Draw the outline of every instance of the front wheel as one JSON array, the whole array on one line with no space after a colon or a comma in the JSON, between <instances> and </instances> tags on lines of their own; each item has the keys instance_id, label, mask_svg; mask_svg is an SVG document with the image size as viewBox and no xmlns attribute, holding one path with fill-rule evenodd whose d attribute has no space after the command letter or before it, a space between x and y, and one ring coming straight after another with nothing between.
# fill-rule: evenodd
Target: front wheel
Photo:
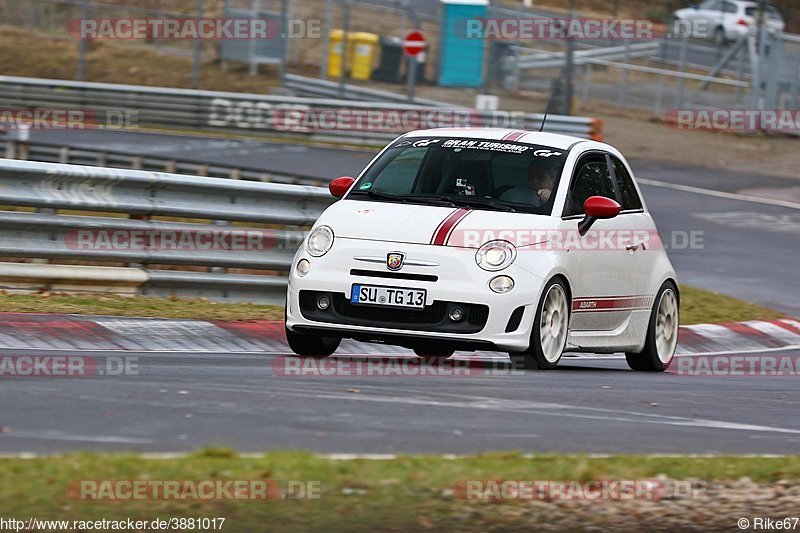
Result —
<instances>
[{"instance_id":1,"label":"front wheel","mask_svg":"<svg viewBox=\"0 0 800 533\"><path fill-rule=\"evenodd\" d=\"M339 346L341 339L334 337L325 337L298 333L286 328L286 335L289 346L292 351L299 356L319 358L329 356L334 353Z\"/></svg>"},{"instance_id":2,"label":"front wheel","mask_svg":"<svg viewBox=\"0 0 800 533\"><path fill-rule=\"evenodd\" d=\"M543 369L547 370L555 368L562 356L567 340L569 325L569 301L565 284L560 279L556 278L548 283L543 292L543 297L539 304L532 329L530 345L527 351L518 353L510 353L509 355L515 367L521 367L527 369Z\"/></svg>"},{"instance_id":3,"label":"front wheel","mask_svg":"<svg viewBox=\"0 0 800 533\"><path fill-rule=\"evenodd\" d=\"M679 305L677 288L672 281L666 281L658 291L651 313L644 350L639 353L626 353L626 359L630 368L637 371L663 372L669 367L673 360L677 344L679 325Z\"/></svg>"}]
</instances>

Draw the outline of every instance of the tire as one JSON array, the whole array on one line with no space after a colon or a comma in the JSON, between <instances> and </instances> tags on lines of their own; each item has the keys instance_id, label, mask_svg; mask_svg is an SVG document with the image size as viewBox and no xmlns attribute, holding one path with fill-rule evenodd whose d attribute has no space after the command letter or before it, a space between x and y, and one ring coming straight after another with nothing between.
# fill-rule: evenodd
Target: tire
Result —
<instances>
[{"instance_id":1,"label":"tire","mask_svg":"<svg viewBox=\"0 0 800 533\"><path fill-rule=\"evenodd\" d=\"M646 339L643 351L638 353L626 353L626 360L631 369L637 371L662 372L668 368L674 359L674 355L677 344L679 317L679 296L677 288L672 281L666 281L660 288L655 299L651 312Z\"/></svg>"},{"instance_id":2,"label":"tire","mask_svg":"<svg viewBox=\"0 0 800 533\"><path fill-rule=\"evenodd\" d=\"M530 345L527 351L516 353L508 353L515 368L551 370L556 367L560 360L564 351L569 330L570 310L571 299L564 283L560 278L554 278L546 285L534 319L531 335Z\"/></svg>"},{"instance_id":3,"label":"tire","mask_svg":"<svg viewBox=\"0 0 800 533\"><path fill-rule=\"evenodd\" d=\"M727 45L728 41L724 28L720 26L715 29L713 36L713 40L717 45L722 46Z\"/></svg>"},{"instance_id":4,"label":"tire","mask_svg":"<svg viewBox=\"0 0 800 533\"><path fill-rule=\"evenodd\" d=\"M329 356L335 352L341 342L341 338L333 337L325 337L313 335L307 335L294 332L286 327L286 336L290 349L297 355L303 357L320 358Z\"/></svg>"}]
</instances>

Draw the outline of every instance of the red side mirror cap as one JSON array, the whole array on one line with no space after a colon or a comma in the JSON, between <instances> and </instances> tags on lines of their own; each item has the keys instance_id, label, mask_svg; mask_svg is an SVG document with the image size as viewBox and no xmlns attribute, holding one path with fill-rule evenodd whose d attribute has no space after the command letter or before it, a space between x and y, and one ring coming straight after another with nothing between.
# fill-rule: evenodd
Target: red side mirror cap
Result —
<instances>
[{"instance_id":1,"label":"red side mirror cap","mask_svg":"<svg viewBox=\"0 0 800 533\"><path fill-rule=\"evenodd\" d=\"M354 178L345 176L346 177L340 177L333 180L329 183L329 190L332 195L337 198L342 198L346 193L355 181Z\"/></svg>"},{"instance_id":2,"label":"red side mirror cap","mask_svg":"<svg viewBox=\"0 0 800 533\"><path fill-rule=\"evenodd\" d=\"M606 197L598 196L591 196L584 202L584 211L585 215L591 217L599 219L607 219L616 217L621 212L621 206L614 200Z\"/></svg>"}]
</instances>

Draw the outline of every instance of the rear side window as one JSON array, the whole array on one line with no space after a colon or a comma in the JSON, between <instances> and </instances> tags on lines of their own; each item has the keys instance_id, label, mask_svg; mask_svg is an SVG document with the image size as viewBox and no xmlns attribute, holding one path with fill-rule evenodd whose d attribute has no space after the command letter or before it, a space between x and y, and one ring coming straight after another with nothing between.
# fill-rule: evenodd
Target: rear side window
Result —
<instances>
[{"instance_id":1,"label":"rear side window","mask_svg":"<svg viewBox=\"0 0 800 533\"><path fill-rule=\"evenodd\" d=\"M611 156L618 188L621 196L621 205L623 211L634 210L638 210L642 209L642 203L632 179L624 164L618 158Z\"/></svg>"},{"instance_id":2,"label":"rear side window","mask_svg":"<svg viewBox=\"0 0 800 533\"><path fill-rule=\"evenodd\" d=\"M605 156L601 154L594 154L581 159L577 166L577 170L565 206L564 216L580 215L584 213L583 204L590 196L601 196L617 200L611 174Z\"/></svg>"}]
</instances>

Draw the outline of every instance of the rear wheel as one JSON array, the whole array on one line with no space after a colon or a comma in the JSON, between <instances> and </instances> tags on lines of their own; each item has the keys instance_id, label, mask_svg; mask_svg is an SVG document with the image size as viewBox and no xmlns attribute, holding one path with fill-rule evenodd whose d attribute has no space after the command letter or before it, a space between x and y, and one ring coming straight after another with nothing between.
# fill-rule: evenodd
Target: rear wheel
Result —
<instances>
[{"instance_id":1,"label":"rear wheel","mask_svg":"<svg viewBox=\"0 0 800 533\"><path fill-rule=\"evenodd\" d=\"M725 45L728 41L724 28L720 26L715 29L713 36L713 40L717 45L721 46Z\"/></svg>"},{"instance_id":2,"label":"rear wheel","mask_svg":"<svg viewBox=\"0 0 800 533\"><path fill-rule=\"evenodd\" d=\"M631 369L639 371L664 372L673 361L677 342L679 323L679 306L677 289L673 282L667 281L662 285L657 294L651 313L644 350L639 353L626 353L626 360Z\"/></svg>"},{"instance_id":3,"label":"rear wheel","mask_svg":"<svg viewBox=\"0 0 800 533\"><path fill-rule=\"evenodd\" d=\"M335 352L342 339L335 337L325 337L298 333L286 328L286 335L289 346L292 351L299 356L319 358L329 356Z\"/></svg>"},{"instance_id":4,"label":"rear wheel","mask_svg":"<svg viewBox=\"0 0 800 533\"><path fill-rule=\"evenodd\" d=\"M556 278L548 283L543 292L544 296L539 304L534 321L529 349L525 352L511 353L509 355L516 368L535 369L551 369L555 368L562 356L566 343L569 325L569 301L565 284L560 279Z\"/></svg>"}]
</instances>

